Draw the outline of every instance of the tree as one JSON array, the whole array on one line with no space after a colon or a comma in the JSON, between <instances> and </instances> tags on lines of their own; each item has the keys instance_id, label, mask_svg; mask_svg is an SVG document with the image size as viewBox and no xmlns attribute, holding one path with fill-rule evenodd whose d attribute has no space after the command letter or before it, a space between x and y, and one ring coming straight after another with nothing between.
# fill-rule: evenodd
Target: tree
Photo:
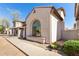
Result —
<instances>
[{"instance_id":1,"label":"tree","mask_svg":"<svg viewBox=\"0 0 79 59\"><path fill-rule=\"evenodd\" d=\"M14 12L13 14L12 12L13 20L14 21L18 21L19 19L19 13L18 12Z\"/></svg>"},{"instance_id":2,"label":"tree","mask_svg":"<svg viewBox=\"0 0 79 59\"><path fill-rule=\"evenodd\" d=\"M0 19L0 25L2 25L2 19Z\"/></svg>"},{"instance_id":3,"label":"tree","mask_svg":"<svg viewBox=\"0 0 79 59\"><path fill-rule=\"evenodd\" d=\"M1 24L0 26L0 32L4 31L3 30L3 26Z\"/></svg>"},{"instance_id":4,"label":"tree","mask_svg":"<svg viewBox=\"0 0 79 59\"><path fill-rule=\"evenodd\" d=\"M5 19L2 19L2 26L5 28L9 28L10 24L8 19L7 18L3 18Z\"/></svg>"}]
</instances>

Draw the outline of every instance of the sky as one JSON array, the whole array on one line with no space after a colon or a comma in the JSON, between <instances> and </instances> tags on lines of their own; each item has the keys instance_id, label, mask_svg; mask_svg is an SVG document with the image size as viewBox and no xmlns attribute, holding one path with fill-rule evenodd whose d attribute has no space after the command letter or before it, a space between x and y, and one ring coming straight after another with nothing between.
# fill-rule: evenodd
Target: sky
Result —
<instances>
[{"instance_id":1,"label":"sky","mask_svg":"<svg viewBox=\"0 0 79 59\"><path fill-rule=\"evenodd\" d=\"M27 16L32 10L34 7L41 6L54 6L56 9L62 7L66 10L65 11L66 15L64 20L65 24L65 27L70 28L68 29L73 28L74 23L75 21L74 12L75 8L75 4L73 3L3 3L1 4L0 2L0 19L7 18L9 19L11 27L12 25L12 20L13 22L12 13L15 12L19 13L20 19L20 20L24 21Z\"/></svg>"}]
</instances>

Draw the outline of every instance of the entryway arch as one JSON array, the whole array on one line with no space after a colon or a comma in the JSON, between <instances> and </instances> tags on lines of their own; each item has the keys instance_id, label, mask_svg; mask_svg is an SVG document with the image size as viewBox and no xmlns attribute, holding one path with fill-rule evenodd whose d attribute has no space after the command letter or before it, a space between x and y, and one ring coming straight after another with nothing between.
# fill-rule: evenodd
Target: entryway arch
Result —
<instances>
[{"instance_id":1,"label":"entryway arch","mask_svg":"<svg viewBox=\"0 0 79 59\"><path fill-rule=\"evenodd\" d=\"M41 24L39 20L35 20L32 25L32 36L41 36Z\"/></svg>"}]
</instances>

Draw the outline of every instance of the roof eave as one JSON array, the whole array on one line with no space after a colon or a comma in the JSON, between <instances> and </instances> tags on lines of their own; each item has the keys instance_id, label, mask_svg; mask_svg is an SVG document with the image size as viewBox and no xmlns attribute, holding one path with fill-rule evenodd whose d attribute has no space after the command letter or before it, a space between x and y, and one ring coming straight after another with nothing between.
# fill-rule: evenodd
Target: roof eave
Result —
<instances>
[{"instance_id":1,"label":"roof eave","mask_svg":"<svg viewBox=\"0 0 79 59\"><path fill-rule=\"evenodd\" d=\"M57 10L53 7L52 8L50 13L52 14L53 12L62 22L63 20L63 19L59 14Z\"/></svg>"}]
</instances>

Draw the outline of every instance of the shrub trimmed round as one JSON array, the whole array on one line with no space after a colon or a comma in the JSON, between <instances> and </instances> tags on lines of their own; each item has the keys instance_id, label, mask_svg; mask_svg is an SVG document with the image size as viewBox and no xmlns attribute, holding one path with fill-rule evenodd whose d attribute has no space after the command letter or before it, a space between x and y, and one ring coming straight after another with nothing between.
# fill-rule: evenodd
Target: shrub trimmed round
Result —
<instances>
[{"instance_id":1,"label":"shrub trimmed round","mask_svg":"<svg viewBox=\"0 0 79 59\"><path fill-rule=\"evenodd\" d=\"M63 49L64 53L66 53L68 55L79 55L79 40L69 40L65 42L64 43Z\"/></svg>"}]
</instances>

